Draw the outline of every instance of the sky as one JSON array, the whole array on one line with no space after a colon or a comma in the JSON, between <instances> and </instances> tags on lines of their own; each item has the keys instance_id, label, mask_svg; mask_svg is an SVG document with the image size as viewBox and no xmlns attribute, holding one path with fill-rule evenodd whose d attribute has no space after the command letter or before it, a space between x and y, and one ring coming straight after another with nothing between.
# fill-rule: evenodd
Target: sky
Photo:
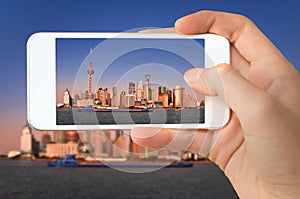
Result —
<instances>
[{"instance_id":1,"label":"sky","mask_svg":"<svg viewBox=\"0 0 300 199\"><path fill-rule=\"evenodd\" d=\"M11 1L0 0L0 91L1 95L0 112L0 154L9 152L7 150L19 149L19 139L22 127L26 122L26 42L30 35L36 32L62 31L71 32L83 31L86 32L113 32L126 31L131 29L147 27L168 27L173 26L175 20L182 16L201 10L206 9L238 13L246 16L253 20L254 22L281 51L294 66L300 71L299 62L300 64L300 28L299 24L300 16L300 2L292 0L280 1L275 1L269 0L263 1L255 0L249 1L233 0L229 1L219 0L202 1L188 0L153 0L149 1L143 0L134 0L126 1L122 0L76 1L39 0L23 1L9 0Z\"/></svg>"},{"instance_id":2,"label":"sky","mask_svg":"<svg viewBox=\"0 0 300 199\"><path fill-rule=\"evenodd\" d=\"M79 94L87 90L88 84L88 76L87 71L90 64L90 48L93 48L92 59L94 72L93 77L93 92L99 88L107 88L111 92L113 86L117 87L118 95L123 91L128 92L128 82L135 82L145 80L145 75L151 75L150 80L150 87L154 89L156 95L158 86L165 86L169 89L173 89L177 85L184 87L187 94L193 95L193 91L187 86L183 76L185 71L191 68L204 66L204 39L195 40L185 39L132 39L112 38L110 39L57 39L56 67L57 95L57 102L62 102L63 98L63 91L67 88L71 91L71 95Z\"/></svg>"}]
</instances>

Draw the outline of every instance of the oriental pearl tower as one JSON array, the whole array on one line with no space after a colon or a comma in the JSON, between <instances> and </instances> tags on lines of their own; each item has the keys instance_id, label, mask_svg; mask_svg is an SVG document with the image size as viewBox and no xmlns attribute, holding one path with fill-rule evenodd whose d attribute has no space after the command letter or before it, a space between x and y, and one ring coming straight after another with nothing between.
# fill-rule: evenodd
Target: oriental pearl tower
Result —
<instances>
[{"instance_id":1,"label":"oriental pearl tower","mask_svg":"<svg viewBox=\"0 0 300 199\"><path fill-rule=\"evenodd\" d=\"M87 69L88 77L88 99L93 99L92 86L92 76L94 73L94 71L92 67L92 48L90 48L90 63L88 71Z\"/></svg>"}]
</instances>

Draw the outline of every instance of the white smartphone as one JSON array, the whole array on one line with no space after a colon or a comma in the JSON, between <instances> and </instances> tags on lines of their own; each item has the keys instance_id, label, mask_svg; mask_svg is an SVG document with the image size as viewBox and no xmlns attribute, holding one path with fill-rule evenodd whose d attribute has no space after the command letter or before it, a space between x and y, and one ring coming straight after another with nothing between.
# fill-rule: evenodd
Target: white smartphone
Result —
<instances>
[{"instance_id":1,"label":"white smartphone","mask_svg":"<svg viewBox=\"0 0 300 199\"><path fill-rule=\"evenodd\" d=\"M187 36L173 33L74 33L45 32L33 34L28 40L27 45L27 115L28 121L34 128L42 130L86 130L109 129L131 129L138 126L193 129L200 128L221 128L226 124L229 118L229 110L225 103L217 97L205 96L194 92L186 83L184 79L184 72L192 67L201 68L212 67L220 63L230 63L230 49L229 42L221 36L209 34Z\"/></svg>"}]
</instances>

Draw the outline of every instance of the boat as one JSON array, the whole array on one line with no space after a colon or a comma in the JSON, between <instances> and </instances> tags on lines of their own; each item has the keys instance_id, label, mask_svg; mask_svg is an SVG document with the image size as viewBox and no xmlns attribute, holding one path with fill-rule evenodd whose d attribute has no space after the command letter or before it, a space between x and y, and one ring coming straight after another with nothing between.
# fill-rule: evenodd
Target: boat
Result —
<instances>
[{"instance_id":1,"label":"boat","mask_svg":"<svg viewBox=\"0 0 300 199\"><path fill-rule=\"evenodd\" d=\"M148 168L159 167L164 168L162 167L171 168L183 168L192 167L194 163L189 163L179 162L168 165L156 163L108 163L104 164L100 163L78 163L76 160L76 155L68 155L64 158L61 158L61 159L48 162L48 166L51 167L98 167L102 168L109 167L115 167L115 168L119 167L125 168L123 167L132 168Z\"/></svg>"}]
</instances>

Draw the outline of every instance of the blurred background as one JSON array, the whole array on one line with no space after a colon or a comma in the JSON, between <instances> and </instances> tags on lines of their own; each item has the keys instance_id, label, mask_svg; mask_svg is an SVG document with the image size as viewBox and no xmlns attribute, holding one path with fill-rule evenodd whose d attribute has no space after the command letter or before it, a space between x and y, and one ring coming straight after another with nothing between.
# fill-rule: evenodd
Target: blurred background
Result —
<instances>
[{"instance_id":1,"label":"blurred background","mask_svg":"<svg viewBox=\"0 0 300 199\"><path fill-rule=\"evenodd\" d=\"M0 108L0 155L7 155L9 151L20 149L22 129L26 122L26 42L30 35L37 32L119 32L142 27L171 27L179 17L201 10L206 9L238 13L246 16L253 20L256 24L299 71L300 55L300 28L299 24L300 14L300 2L291 0L281 1L245 1L233 0L229 1L215 0L208 1L154 0L149 1L141 0L133 0L129 1L117 0L85 1L59 1L55 0L49 1L44 0L36 1L9 0L11 1L0 0ZM106 197L117 187L121 187L129 180L137 182L130 187L138 186L138 195L133 190L129 198L158 198L160 192L164 198L192 198L198 196L212 196L209 198L236 198L234 191L222 172L212 164L208 163L208 165L200 167L187 176L184 172L170 171L166 173L158 172L152 175L143 176L115 173L109 170L110 175L104 177L103 182L117 180L118 184L103 185L105 191L95 195L84 194L80 196ZM47 185L36 181L38 173L44 171L39 171L24 178L33 184L24 198L28 198L36 192L38 186L44 187L44 197L53 196L57 193L47 193ZM54 136L55 132L40 132L33 129L33 135L41 147L42 139L53 141L60 138ZM0 195L0 197L16 197L13 193L16 188L12 186L11 191L7 190L6 195ZM65 138L70 140L77 139L75 135L69 132L64 132ZM217 181L225 183L212 194ZM114 139L123 132L115 132L105 137L114 136L109 139ZM90 175L95 177L91 181L99 182L97 176L91 171ZM5 171L0 169L0 174L8 175L10 167ZM16 164L11 162L1 162L1 166ZM127 189L122 190L116 197L121 198ZM208 183L200 190L197 186L204 182ZM6 186L6 182L0 179L0 186ZM152 184L146 188L140 185L145 183ZM17 186L21 189L29 188L20 184ZM78 179L82 178L81 171L77 174ZM174 185L166 186L170 181L174 181ZM66 188L68 192L72 193L73 188ZM153 181L145 181L146 178L153 178ZM172 174L180 175L172 178ZM184 179L186 183L178 183ZM159 192L154 191L160 186ZM72 171L66 170L66 175ZM212 175L206 175L208 170ZM71 179L62 179L66 182ZM51 173L49 176L58 174ZM76 196L71 194L67 197ZM89 183L88 179L84 183Z\"/></svg>"}]
</instances>

